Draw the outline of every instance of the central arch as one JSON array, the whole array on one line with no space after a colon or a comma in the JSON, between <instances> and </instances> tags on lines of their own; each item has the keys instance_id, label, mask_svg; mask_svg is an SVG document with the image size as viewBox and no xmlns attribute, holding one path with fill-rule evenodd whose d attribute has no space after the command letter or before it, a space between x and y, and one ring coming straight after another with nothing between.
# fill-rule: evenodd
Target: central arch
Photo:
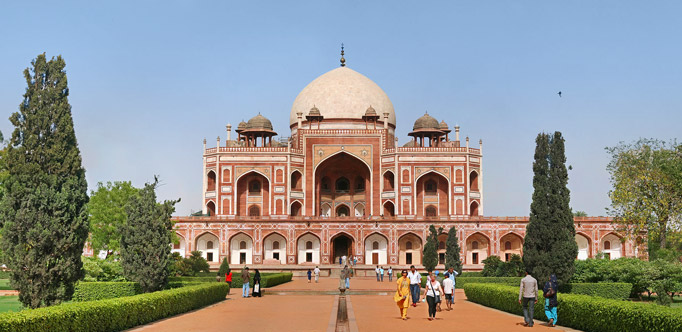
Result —
<instances>
[{"instance_id":1,"label":"central arch","mask_svg":"<svg viewBox=\"0 0 682 332\"><path fill-rule=\"evenodd\" d=\"M450 190L449 179L438 171L431 170L424 173L418 177L415 184L417 216L424 217L430 217L447 216L450 212L450 204L449 200Z\"/></svg>"},{"instance_id":2,"label":"central arch","mask_svg":"<svg viewBox=\"0 0 682 332\"><path fill-rule=\"evenodd\" d=\"M332 246L331 255L331 263L335 264L339 263L339 259L344 256L348 259L352 255L353 251L354 241L353 237L346 233L342 232L337 234L330 239L330 242Z\"/></svg>"},{"instance_id":3,"label":"central arch","mask_svg":"<svg viewBox=\"0 0 682 332\"><path fill-rule=\"evenodd\" d=\"M317 166L314 173L315 185L315 192L314 209L316 215L323 215L329 213L331 217L337 217L339 213L344 212L346 216L355 216L350 207L355 207L359 202L368 207L371 199L370 191L365 189L371 187L371 172L369 166L363 161L355 156L345 152L341 152L327 158ZM344 209L340 210L338 208L342 203L348 207L348 212ZM322 208L327 205L332 206L337 208L327 210Z\"/></svg>"}]
</instances>

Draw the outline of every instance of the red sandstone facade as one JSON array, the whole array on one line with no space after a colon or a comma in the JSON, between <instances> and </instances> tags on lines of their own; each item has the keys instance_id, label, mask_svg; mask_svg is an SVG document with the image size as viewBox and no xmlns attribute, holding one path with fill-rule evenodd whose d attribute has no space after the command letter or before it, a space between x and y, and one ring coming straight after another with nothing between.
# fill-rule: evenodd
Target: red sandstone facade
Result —
<instances>
[{"instance_id":1,"label":"red sandstone facade","mask_svg":"<svg viewBox=\"0 0 682 332\"><path fill-rule=\"evenodd\" d=\"M285 142L272 141L275 133L269 120L260 114L237 127L237 139L232 140L231 126L227 125L228 139L209 149L204 141L203 168L203 216L174 217L181 242L173 248L184 255L199 249L207 259L216 264L226 256L231 264L300 265L333 264L342 256L355 257L358 264L379 265L420 265L423 247L429 226L457 229L465 270L482 269L482 259L495 254L506 260L513 254L520 254L528 217L483 217L482 142L471 148L468 136L462 143L457 126L452 140L449 127L426 114L416 120L408 143L398 147L395 135L395 113L389 99L374 82L344 66L324 74L307 86L296 99L290 115L291 137ZM604 252L612 257L637 256L640 251L631 241L622 242L608 218L575 218L580 260ZM444 258L446 234L439 237L439 252Z\"/></svg>"}]
</instances>

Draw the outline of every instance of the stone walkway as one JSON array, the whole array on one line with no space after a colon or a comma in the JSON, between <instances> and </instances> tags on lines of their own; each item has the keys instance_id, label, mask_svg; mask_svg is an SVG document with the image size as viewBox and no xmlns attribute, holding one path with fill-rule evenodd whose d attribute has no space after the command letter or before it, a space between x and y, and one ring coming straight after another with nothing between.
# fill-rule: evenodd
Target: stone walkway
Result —
<instances>
[{"instance_id":1,"label":"stone walkway","mask_svg":"<svg viewBox=\"0 0 682 332\"><path fill-rule=\"evenodd\" d=\"M241 289L233 289L226 301L195 311L173 317L134 329L131 331L256 331L263 332L274 331L278 332L291 331L335 331L338 302L338 285L338 278L322 278L319 283L308 283L306 279L295 279L291 282L267 289L263 298L241 298ZM426 329L447 330L455 328L467 331L528 331L521 325L524 318L466 301L463 290L456 290L456 303L451 311L443 311L436 314L437 320L428 321L427 306L425 302L408 309L408 321L400 320L398 308L392 298L396 283L386 280L382 283L370 278L353 278L351 282L351 295L347 296L348 323L344 329L351 331L393 331L402 330L421 331ZM571 329L561 327L549 328L544 322L536 321L534 331L575 331ZM364 295L352 295L357 292Z\"/></svg>"}]
</instances>

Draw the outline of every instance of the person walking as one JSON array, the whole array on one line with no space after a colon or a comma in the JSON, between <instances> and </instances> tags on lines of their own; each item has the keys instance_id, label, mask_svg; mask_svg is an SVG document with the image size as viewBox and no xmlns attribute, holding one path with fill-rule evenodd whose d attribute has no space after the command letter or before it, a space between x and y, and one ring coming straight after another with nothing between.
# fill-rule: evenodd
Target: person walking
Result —
<instances>
[{"instance_id":1,"label":"person walking","mask_svg":"<svg viewBox=\"0 0 682 332\"><path fill-rule=\"evenodd\" d=\"M397 281L397 290L394 296L394 300L397 304L399 308L401 317L403 320L407 320L407 309L409 308L410 296L410 281L407 275L407 270L401 270L401 277Z\"/></svg>"},{"instance_id":2,"label":"person walking","mask_svg":"<svg viewBox=\"0 0 682 332\"><path fill-rule=\"evenodd\" d=\"M339 289L347 289L346 282L347 284L347 277L349 273L347 266L340 271L339 280Z\"/></svg>"},{"instance_id":3,"label":"person walking","mask_svg":"<svg viewBox=\"0 0 682 332\"><path fill-rule=\"evenodd\" d=\"M389 282L393 281L392 280L392 277L393 271L391 267L389 265L388 272L387 270L388 274Z\"/></svg>"},{"instance_id":4,"label":"person walking","mask_svg":"<svg viewBox=\"0 0 682 332\"><path fill-rule=\"evenodd\" d=\"M308 283L311 283L312 276L312 272L311 269L308 269L307 274Z\"/></svg>"},{"instance_id":5,"label":"person walking","mask_svg":"<svg viewBox=\"0 0 682 332\"><path fill-rule=\"evenodd\" d=\"M356 266L357 264L357 257L354 257L353 265Z\"/></svg>"},{"instance_id":6,"label":"person walking","mask_svg":"<svg viewBox=\"0 0 682 332\"><path fill-rule=\"evenodd\" d=\"M528 269L526 272L526 276L521 280L520 285L519 295L518 302L522 305L524 316L524 326L528 326L532 327L534 324L534 306L537 302L538 291L537 280L531 276L530 272Z\"/></svg>"},{"instance_id":7,"label":"person walking","mask_svg":"<svg viewBox=\"0 0 682 332\"><path fill-rule=\"evenodd\" d=\"M378 264L375 269L376 277L378 283L380 280L379 272L380 272Z\"/></svg>"},{"instance_id":8,"label":"person walking","mask_svg":"<svg viewBox=\"0 0 682 332\"><path fill-rule=\"evenodd\" d=\"M315 280L316 283L318 283L320 274L320 270L318 266L316 266L314 270Z\"/></svg>"},{"instance_id":9,"label":"person walking","mask_svg":"<svg viewBox=\"0 0 682 332\"><path fill-rule=\"evenodd\" d=\"M250 280L249 269L250 268L246 267L242 270L241 274L242 284L242 297L246 298L249 297L249 286Z\"/></svg>"},{"instance_id":10,"label":"person walking","mask_svg":"<svg viewBox=\"0 0 682 332\"><path fill-rule=\"evenodd\" d=\"M342 258L343 257L339 256L339 265L342 265Z\"/></svg>"},{"instance_id":11,"label":"person walking","mask_svg":"<svg viewBox=\"0 0 682 332\"><path fill-rule=\"evenodd\" d=\"M410 266L410 271L407 275L410 281L410 288L412 303L413 307L416 307L419 300L420 294L421 279L421 275L417 272L415 266Z\"/></svg>"},{"instance_id":12,"label":"person walking","mask_svg":"<svg viewBox=\"0 0 682 332\"><path fill-rule=\"evenodd\" d=\"M226 274L225 278L225 282L229 285L228 291L228 295L230 295L230 293L232 282L232 273L230 269Z\"/></svg>"},{"instance_id":13,"label":"person walking","mask_svg":"<svg viewBox=\"0 0 682 332\"><path fill-rule=\"evenodd\" d=\"M253 280L254 285L253 286L253 297L261 297L261 290L262 292L261 285L261 276L258 269L257 270L256 268L255 273Z\"/></svg>"},{"instance_id":14,"label":"person walking","mask_svg":"<svg viewBox=\"0 0 682 332\"><path fill-rule=\"evenodd\" d=\"M444 273L445 278L443 280L443 291L446 303L446 310L450 311L451 309L452 311L452 304L451 300L454 295L454 283L453 279L450 278L450 276L449 272Z\"/></svg>"},{"instance_id":15,"label":"person walking","mask_svg":"<svg viewBox=\"0 0 682 332\"><path fill-rule=\"evenodd\" d=\"M557 324L558 318L557 311L558 301L557 297L558 287L558 283L556 275L552 274L549 279L545 284L543 288L543 297L545 298L545 302L544 306L545 314L548 320L548 325L553 327Z\"/></svg>"},{"instance_id":16,"label":"person walking","mask_svg":"<svg viewBox=\"0 0 682 332\"><path fill-rule=\"evenodd\" d=\"M460 275L459 274L458 272L453 269L452 267L448 269L449 279L453 280L452 281L453 292L452 295L450 303L453 304L455 303L455 298L456 280L456 276Z\"/></svg>"},{"instance_id":17,"label":"person walking","mask_svg":"<svg viewBox=\"0 0 682 332\"><path fill-rule=\"evenodd\" d=\"M380 267L379 270L381 281L382 282L383 282L384 274L385 271L384 271L383 267Z\"/></svg>"},{"instance_id":18,"label":"person walking","mask_svg":"<svg viewBox=\"0 0 682 332\"><path fill-rule=\"evenodd\" d=\"M441 301L441 294L443 294L443 290L440 284L436 279L435 274L430 274L427 279L426 287L424 293L428 306L429 321L435 319L436 312L437 306Z\"/></svg>"},{"instance_id":19,"label":"person walking","mask_svg":"<svg viewBox=\"0 0 682 332\"><path fill-rule=\"evenodd\" d=\"M345 265L344 269L346 270L345 288L348 289L350 289L350 279L353 273L353 271L347 266L349 265Z\"/></svg>"}]
</instances>

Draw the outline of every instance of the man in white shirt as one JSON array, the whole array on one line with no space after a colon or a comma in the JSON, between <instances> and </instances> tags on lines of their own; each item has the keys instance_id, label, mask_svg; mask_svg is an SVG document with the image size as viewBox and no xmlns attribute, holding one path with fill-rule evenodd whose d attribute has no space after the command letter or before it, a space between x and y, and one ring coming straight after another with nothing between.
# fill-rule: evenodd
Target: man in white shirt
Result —
<instances>
[{"instance_id":1,"label":"man in white shirt","mask_svg":"<svg viewBox=\"0 0 682 332\"><path fill-rule=\"evenodd\" d=\"M316 266L316 268L314 270L315 282L318 283L320 274L320 270L318 266Z\"/></svg>"},{"instance_id":2,"label":"man in white shirt","mask_svg":"<svg viewBox=\"0 0 682 332\"><path fill-rule=\"evenodd\" d=\"M413 307L416 307L418 302L419 302L421 282L421 276L416 270L415 266L412 265L409 272L407 276L410 281L410 289Z\"/></svg>"},{"instance_id":3,"label":"man in white shirt","mask_svg":"<svg viewBox=\"0 0 682 332\"><path fill-rule=\"evenodd\" d=\"M448 311L452 309L452 303L451 299L454 297L454 288L455 286L453 280L449 278L450 276L449 272L446 272L444 276L445 276L442 283L443 283L443 291L445 295L445 297L447 308Z\"/></svg>"},{"instance_id":4,"label":"man in white shirt","mask_svg":"<svg viewBox=\"0 0 682 332\"><path fill-rule=\"evenodd\" d=\"M379 266L376 266L375 270L377 282L381 281L380 280L380 274L379 276L380 271Z\"/></svg>"}]
</instances>

